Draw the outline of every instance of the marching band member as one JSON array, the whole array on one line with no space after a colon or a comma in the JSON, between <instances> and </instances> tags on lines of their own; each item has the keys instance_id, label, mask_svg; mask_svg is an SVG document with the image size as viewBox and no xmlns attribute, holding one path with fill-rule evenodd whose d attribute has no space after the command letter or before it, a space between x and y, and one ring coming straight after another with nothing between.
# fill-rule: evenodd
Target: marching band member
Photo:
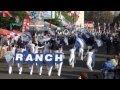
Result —
<instances>
[{"instance_id":1,"label":"marching band member","mask_svg":"<svg viewBox=\"0 0 120 90\"><path fill-rule=\"evenodd\" d=\"M78 55L80 58L80 60L83 60L84 46L84 41L79 37L77 37L77 41L79 42L79 51Z\"/></svg>"},{"instance_id":2,"label":"marching band member","mask_svg":"<svg viewBox=\"0 0 120 90\"><path fill-rule=\"evenodd\" d=\"M63 61L62 62L58 64L55 62L55 68L56 68L58 72L58 76L59 76L61 75L61 71L63 63ZM63 59L65 58L62 47L60 47L58 51L55 52L58 53L62 53L63 55Z\"/></svg>"},{"instance_id":3,"label":"marching band member","mask_svg":"<svg viewBox=\"0 0 120 90\"><path fill-rule=\"evenodd\" d=\"M37 62L36 63L38 70L38 74L41 75L42 73L43 63L39 61ZM44 46L42 46L38 48L38 53L42 53L43 55L43 50Z\"/></svg>"},{"instance_id":4,"label":"marching band member","mask_svg":"<svg viewBox=\"0 0 120 90\"><path fill-rule=\"evenodd\" d=\"M10 50L8 51L4 54L4 56L5 58L9 68L8 73L11 74L12 72L12 67L14 64L14 56L15 56L11 50Z\"/></svg>"},{"instance_id":5,"label":"marching band member","mask_svg":"<svg viewBox=\"0 0 120 90\"><path fill-rule=\"evenodd\" d=\"M51 76L51 74L53 67L53 63L51 61L48 65L47 63L48 75L49 76ZM50 48L49 53L53 54L52 50Z\"/></svg>"},{"instance_id":6,"label":"marching band member","mask_svg":"<svg viewBox=\"0 0 120 90\"><path fill-rule=\"evenodd\" d=\"M35 43L35 46L34 53L38 53L38 49L39 47L37 43Z\"/></svg>"},{"instance_id":7,"label":"marching band member","mask_svg":"<svg viewBox=\"0 0 120 90\"><path fill-rule=\"evenodd\" d=\"M34 63L34 58L33 59L33 61L28 61L28 65L30 70L30 75L34 74L33 73L33 69ZM33 54L32 55L33 58L34 56L34 53L33 48L30 48L30 50L29 54Z\"/></svg>"},{"instance_id":8,"label":"marching band member","mask_svg":"<svg viewBox=\"0 0 120 90\"><path fill-rule=\"evenodd\" d=\"M69 63L72 67L73 68L74 68L75 58L75 54L76 48L75 47L71 49L70 50L70 54Z\"/></svg>"},{"instance_id":9,"label":"marching band member","mask_svg":"<svg viewBox=\"0 0 120 90\"><path fill-rule=\"evenodd\" d=\"M23 70L23 66L22 63L24 62L19 62L18 60L17 64L19 71L19 75L21 75ZM22 48L19 48L17 51L17 53L23 53L22 50L23 52Z\"/></svg>"},{"instance_id":10,"label":"marching band member","mask_svg":"<svg viewBox=\"0 0 120 90\"><path fill-rule=\"evenodd\" d=\"M26 52L26 49L25 44L22 40L20 43L19 41L19 46L21 47L18 47L17 53L22 53ZM21 75L23 70L23 62L20 61L20 63L18 60L17 64L19 71L19 75Z\"/></svg>"},{"instance_id":11,"label":"marching band member","mask_svg":"<svg viewBox=\"0 0 120 90\"><path fill-rule=\"evenodd\" d=\"M33 44L32 40L30 43L30 48L31 46L33 53L35 50L35 44Z\"/></svg>"},{"instance_id":12,"label":"marching band member","mask_svg":"<svg viewBox=\"0 0 120 90\"><path fill-rule=\"evenodd\" d=\"M45 42L44 49L43 53L44 52L45 53L49 53L49 46L50 46L49 42Z\"/></svg>"},{"instance_id":13,"label":"marching band member","mask_svg":"<svg viewBox=\"0 0 120 90\"><path fill-rule=\"evenodd\" d=\"M15 55L16 49L15 45L12 45L12 50L11 50L14 55Z\"/></svg>"},{"instance_id":14,"label":"marching band member","mask_svg":"<svg viewBox=\"0 0 120 90\"><path fill-rule=\"evenodd\" d=\"M68 45L68 37L66 36L65 35L64 40L65 44Z\"/></svg>"},{"instance_id":15,"label":"marching band member","mask_svg":"<svg viewBox=\"0 0 120 90\"><path fill-rule=\"evenodd\" d=\"M49 48L50 46L49 42L45 42L44 51L43 52L44 54L51 53L52 53L52 50ZM53 67L52 62L48 63L47 64L48 76L51 76L52 69Z\"/></svg>"},{"instance_id":16,"label":"marching band member","mask_svg":"<svg viewBox=\"0 0 120 90\"><path fill-rule=\"evenodd\" d=\"M93 47L92 49L90 49L87 53L84 58L87 56L87 63L86 63L88 68L89 68L90 71L93 71L92 65L94 57L93 59L94 49Z\"/></svg>"},{"instance_id":17,"label":"marching band member","mask_svg":"<svg viewBox=\"0 0 120 90\"><path fill-rule=\"evenodd\" d=\"M84 61L83 60L83 57L84 49L80 47L79 50L79 55L77 56L80 56L80 60Z\"/></svg>"},{"instance_id":18,"label":"marching band member","mask_svg":"<svg viewBox=\"0 0 120 90\"><path fill-rule=\"evenodd\" d=\"M78 56L80 57L80 60L83 60L84 46L84 42L81 38L80 43L81 44L79 48L79 52Z\"/></svg>"}]
</instances>

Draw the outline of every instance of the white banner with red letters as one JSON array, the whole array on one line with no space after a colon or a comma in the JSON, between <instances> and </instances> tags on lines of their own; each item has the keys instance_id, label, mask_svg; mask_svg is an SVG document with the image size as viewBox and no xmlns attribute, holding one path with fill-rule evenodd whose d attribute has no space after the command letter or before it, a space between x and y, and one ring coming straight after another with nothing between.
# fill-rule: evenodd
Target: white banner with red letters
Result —
<instances>
[{"instance_id":1,"label":"white banner with red letters","mask_svg":"<svg viewBox=\"0 0 120 90\"><path fill-rule=\"evenodd\" d=\"M30 29L30 17L28 15L26 16L25 17L22 24L22 32L23 32Z\"/></svg>"}]
</instances>

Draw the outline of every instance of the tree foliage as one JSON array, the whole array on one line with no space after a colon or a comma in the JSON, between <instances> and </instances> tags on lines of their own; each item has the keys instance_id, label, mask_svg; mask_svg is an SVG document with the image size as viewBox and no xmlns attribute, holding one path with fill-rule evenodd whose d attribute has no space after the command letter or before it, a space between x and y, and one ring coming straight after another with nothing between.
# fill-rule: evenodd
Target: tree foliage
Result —
<instances>
[{"instance_id":1,"label":"tree foliage","mask_svg":"<svg viewBox=\"0 0 120 90\"><path fill-rule=\"evenodd\" d=\"M114 18L113 23L120 23L120 14Z\"/></svg>"},{"instance_id":2,"label":"tree foliage","mask_svg":"<svg viewBox=\"0 0 120 90\"><path fill-rule=\"evenodd\" d=\"M19 16L20 20L21 23L24 18L26 14L25 11L10 11L10 13L11 13L13 17L2 17L2 13L1 12L0 19L0 28L3 28L10 29L10 23L14 23L15 21L15 16Z\"/></svg>"},{"instance_id":3,"label":"tree foliage","mask_svg":"<svg viewBox=\"0 0 120 90\"><path fill-rule=\"evenodd\" d=\"M61 13L69 22L73 22L73 20L73 19L75 19L67 14L71 11L61 11Z\"/></svg>"},{"instance_id":4,"label":"tree foliage","mask_svg":"<svg viewBox=\"0 0 120 90\"><path fill-rule=\"evenodd\" d=\"M108 23L110 22L111 24L113 21L113 16L111 12L109 11L85 11L85 21L91 21L103 23L105 22Z\"/></svg>"}]
</instances>

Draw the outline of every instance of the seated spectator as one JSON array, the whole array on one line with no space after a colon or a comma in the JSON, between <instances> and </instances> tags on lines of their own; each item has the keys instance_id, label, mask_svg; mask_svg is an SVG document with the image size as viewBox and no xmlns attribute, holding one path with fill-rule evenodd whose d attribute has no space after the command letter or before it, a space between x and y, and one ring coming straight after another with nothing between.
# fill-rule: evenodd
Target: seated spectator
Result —
<instances>
[{"instance_id":1,"label":"seated spectator","mask_svg":"<svg viewBox=\"0 0 120 90\"><path fill-rule=\"evenodd\" d=\"M116 55L112 58L114 59L111 59L112 62L115 68L118 64L118 56Z\"/></svg>"},{"instance_id":2,"label":"seated spectator","mask_svg":"<svg viewBox=\"0 0 120 90\"><path fill-rule=\"evenodd\" d=\"M95 77L92 79L99 79L99 76L96 74L92 75Z\"/></svg>"},{"instance_id":3,"label":"seated spectator","mask_svg":"<svg viewBox=\"0 0 120 90\"><path fill-rule=\"evenodd\" d=\"M114 77L114 72L115 66L113 64L111 59L109 58L107 58L107 61L103 63L103 73L104 79L113 79Z\"/></svg>"},{"instance_id":4,"label":"seated spectator","mask_svg":"<svg viewBox=\"0 0 120 90\"><path fill-rule=\"evenodd\" d=\"M118 65L116 66L115 73L115 79L120 79L120 60L119 58Z\"/></svg>"},{"instance_id":5,"label":"seated spectator","mask_svg":"<svg viewBox=\"0 0 120 90\"><path fill-rule=\"evenodd\" d=\"M87 73L83 72L79 75L81 76L77 78L79 79L88 79L88 77Z\"/></svg>"}]
</instances>

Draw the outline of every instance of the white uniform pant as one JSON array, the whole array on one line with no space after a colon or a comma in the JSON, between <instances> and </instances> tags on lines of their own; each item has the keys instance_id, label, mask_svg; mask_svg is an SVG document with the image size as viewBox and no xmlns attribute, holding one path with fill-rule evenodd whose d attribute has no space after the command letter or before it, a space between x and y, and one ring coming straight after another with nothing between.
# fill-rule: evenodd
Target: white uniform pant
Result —
<instances>
[{"instance_id":1,"label":"white uniform pant","mask_svg":"<svg viewBox=\"0 0 120 90\"><path fill-rule=\"evenodd\" d=\"M58 76L62 75L61 74L61 71L63 63L62 61L60 64L56 64L55 62L55 66L58 71Z\"/></svg>"},{"instance_id":2,"label":"white uniform pant","mask_svg":"<svg viewBox=\"0 0 120 90\"><path fill-rule=\"evenodd\" d=\"M33 64L29 64L30 74L31 76L33 74L33 70L34 62Z\"/></svg>"},{"instance_id":3,"label":"white uniform pant","mask_svg":"<svg viewBox=\"0 0 120 90\"><path fill-rule=\"evenodd\" d=\"M10 75L12 72L12 67L14 64L14 59L13 59L9 62L7 62L8 64L9 69L8 72Z\"/></svg>"},{"instance_id":4,"label":"white uniform pant","mask_svg":"<svg viewBox=\"0 0 120 90\"><path fill-rule=\"evenodd\" d=\"M75 55L73 54L71 54L69 59L69 63L72 67L73 69L74 67L75 59Z\"/></svg>"},{"instance_id":5,"label":"white uniform pant","mask_svg":"<svg viewBox=\"0 0 120 90\"><path fill-rule=\"evenodd\" d=\"M19 70L19 74L23 74L22 73L23 68L22 63L18 63L17 65Z\"/></svg>"},{"instance_id":6,"label":"white uniform pant","mask_svg":"<svg viewBox=\"0 0 120 90\"><path fill-rule=\"evenodd\" d=\"M83 48L79 48L79 52L78 56L79 56L81 60L83 60L83 56L84 50Z\"/></svg>"},{"instance_id":7,"label":"white uniform pant","mask_svg":"<svg viewBox=\"0 0 120 90\"><path fill-rule=\"evenodd\" d=\"M37 64L38 72L40 76L42 73L43 65L41 64Z\"/></svg>"},{"instance_id":8,"label":"white uniform pant","mask_svg":"<svg viewBox=\"0 0 120 90\"><path fill-rule=\"evenodd\" d=\"M87 61L87 66L91 72L92 71L93 71L92 67L91 63L92 65L92 58L88 58Z\"/></svg>"},{"instance_id":9,"label":"white uniform pant","mask_svg":"<svg viewBox=\"0 0 120 90\"><path fill-rule=\"evenodd\" d=\"M53 65L52 64L48 64L47 67L48 72L48 76L51 76L52 71L53 67Z\"/></svg>"}]
</instances>

